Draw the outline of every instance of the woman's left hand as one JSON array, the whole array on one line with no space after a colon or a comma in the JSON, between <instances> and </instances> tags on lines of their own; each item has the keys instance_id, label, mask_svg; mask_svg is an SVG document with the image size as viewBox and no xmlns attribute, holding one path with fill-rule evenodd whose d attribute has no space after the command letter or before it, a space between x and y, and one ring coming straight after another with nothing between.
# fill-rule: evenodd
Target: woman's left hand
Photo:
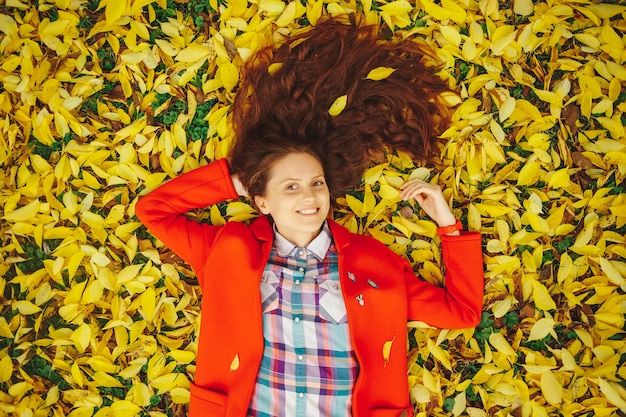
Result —
<instances>
[{"instance_id":1,"label":"woman's left hand","mask_svg":"<svg viewBox=\"0 0 626 417\"><path fill-rule=\"evenodd\" d=\"M425 212L429 216L441 227L449 226L455 224L456 220L443 195L441 188L437 185L428 183L419 179L415 179L402 184L400 195L404 200L415 199Z\"/></svg>"}]
</instances>

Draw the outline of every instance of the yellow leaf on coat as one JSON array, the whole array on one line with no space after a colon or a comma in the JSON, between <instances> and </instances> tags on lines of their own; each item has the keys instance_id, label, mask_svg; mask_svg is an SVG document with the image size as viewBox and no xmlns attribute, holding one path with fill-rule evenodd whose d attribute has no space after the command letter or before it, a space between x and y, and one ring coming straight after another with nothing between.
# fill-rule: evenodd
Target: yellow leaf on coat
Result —
<instances>
[{"instance_id":1,"label":"yellow leaf on coat","mask_svg":"<svg viewBox=\"0 0 626 417\"><path fill-rule=\"evenodd\" d=\"M236 370L239 368L240 362L239 355L237 354L236 353L230 365L230 370L231 372Z\"/></svg>"},{"instance_id":2,"label":"yellow leaf on coat","mask_svg":"<svg viewBox=\"0 0 626 417\"><path fill-rule=\"evenodd\" d=\"M382 349L382 353L384 362L385 367L388 363L390 359L390 354L392 346L395 340L395 335L394 338L391 340L385 342Z\"/></svg>"}]
</instances>

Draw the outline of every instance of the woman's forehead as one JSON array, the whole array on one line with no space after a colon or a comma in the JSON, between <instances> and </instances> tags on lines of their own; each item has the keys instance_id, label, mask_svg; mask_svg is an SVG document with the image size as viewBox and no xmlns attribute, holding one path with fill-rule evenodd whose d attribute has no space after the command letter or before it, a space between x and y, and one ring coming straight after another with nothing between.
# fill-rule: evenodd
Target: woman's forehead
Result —
<instances>
[{"instance_id":1,"label":"woman's forehead","mask_svg":"<svg viewBox=\"0 0 626 417\"><path fill-rule=\"evenodd\" d=\"M275 162L270 171L270 178L278 180L296 179L301 180L316 177L324 176L324 173L322 165L315 157L307 153L290 153Z\"/></svg>"}]
</instances>

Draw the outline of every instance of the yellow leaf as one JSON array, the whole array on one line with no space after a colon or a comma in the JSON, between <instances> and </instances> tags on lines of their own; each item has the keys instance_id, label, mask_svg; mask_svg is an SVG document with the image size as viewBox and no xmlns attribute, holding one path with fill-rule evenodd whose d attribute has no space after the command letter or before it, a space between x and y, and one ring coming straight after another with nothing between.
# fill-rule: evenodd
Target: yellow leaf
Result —
<instances>
[{"instance_id":1,"label":"yellow leaf","mask_svg":"<svg viewBox=\"0 0 626 417\"><path fill-rule=\"evenodd\" d=\"M605 258L599 258L598 261L602 270L605 274L609 280L611 282L623 288L626 286L626 281L620 273L619 269L614 265L612 261Z\"/></svg>"},{"instance_id":2,"label":"yellow leaf","mask_svg":"<svg viewBox=\"0 0 626 417\"><path fill-rule=\"evenodd\" d=\"M602 393L606 396L607 400L614 405L620 408L622 411L626 409L626 400L619 393L624 391L620 386L613 383L609 381L604 380L603 378L598 378L598 384Z\"/></svg>"},{"instance_id":3,"label":"yellow leaf","mask_svg":"<svg viewBox=\"0 0 626 417\"><path fill-rule=\"evenodd\" d=\"M596 36L586 33L576 33L578 34L574 34L575 39L587 46L595 50L599 49L600 45L600 41Z\"/></svg>"},{"instance_id":4,"label":"yellow leaf","mask_svg":"<svg viewBox=\"0 0 626 417\"><path fill-rule=\"evenodd\" d=\"M158 46L165 54L169 56L174 57L179 53L181 49L179 46L175 45L168 41L163 39L155 39L155 42Z\"/></svg>"},{"instance_id":5,"label":"yellow leaf","mask_svg":"<svg viewBox=\"0 0 626 417\"><path fill-rule=\"evenodd\" d=\"M51 22L46 18L41 24L39 33L42 35L59 36L66 32L66 29L70 23L70 21L65 19L59 19Z\"/></svg>"},{"instance_id":6,"label":"yellow leaf","mask_svg":"<svg viewBox=\"0 0 626 417\"><path fill-rule=\"evenodd\" d=\"M545 311L552 310L556 309L556 304L550 295L546 287L541 283L537 281L533 281L533 298L535 302L535 306L540 309ZM527 251L523 252L526 253Z\"/></svg>"},{"instance_id":7,"label":"yellow leaf","mask_svg":"<svg viewBox=\"0 0 626 417\"><path fill-rule=\"evenodd\" d=\"M386 245L389 245L395 242L395 236L376 229L370 228L369 227L368 231L374 238Z\"/></svg>"},{"instance_id":8,"label":"yellow leaf","mask_svg":"<svg viewBox=\"0 0 626 417\"><path fill-rule=\"evenodd\" d=\"M452 13L444 8L435 3L431 0L422 0L421 3L426 13L435 19L440 20L444 20L450 17Z\"/></svg>"},{"instance_id":9,"label":"yellow leaf","mask_svg":"<svg viewBox=\"0 0 626 417\"><path fill-rule=\"evenodd\" d=\"M477 208L475 204L470 203L468 209L468 229L471 231L477 231L481 229L482 221L480 212Z\"/></svg>"},{"instance_id":10,"label":"yellow leaf","mask_svg":"<svg viewBox=\"0 0 626 417\"><path fill-rule=\"evenodd\" d=\"M86 407L89 411L89 415L92 415L93 411L93 407L98 407L103 403L102 397L95 392L79 389L72 389L63 391L63 399L64 401L73 405L73 407ZM87 416L83 414L79 417Z\"/></svg>"},{"instance_id":11,"label":"yellow leaf","mask_svg":"<svg viewBox=\"0 0 626 417\"><path fill-rule=\"evenodd\" d=\"M156 307L156 295L154 287L148 287L145 292L141 296L141 302L145 320L149 323L153 321L155 313Z\"/></svg>"},{"instance_id":12,"label":"yellow leaf","mask_svg":"<svg viewBox=\"0 0 626 417\"><path fill-rule=\"evenodd\" d=\"M190 384L188 379L185 374L181 373L168 373L153 379L149 382L151 386L159 390L168 391L174 388L179 387L188 388Z\"/></svg>"},{"instance_id":13,"label":"yellow leaf","mask_svg":"<svg viewBox=\"0 0 626 417\"><path fill-rule=\"evenodd\" d=\"M501 332L494 332L489 335L489 343L499 352L509 356L516 356L516 353L504 336Z\"/></svg>"},{"instance_id":14,"label":"yellow leaf","mask_svg":"<svg viewBox=\"0 0 626 417\"><path fill-rule=\"evenodd\" d=\"M465 23L466 18L467 14L465 9L457 1L451 0L442 0L441 3L442 6L449 14L450 19L459 25Z\"/></svg>"},{"instance_id":15,"label":"yellow leaf","mask_svg":"<svg viewBox=\"0 0 626 417\"><path fill-rule=\"evenodd\" d=\"M89 304L96 303L102 299L104 287L100 279L89 283L85 289L82 297L81 302L85 304Z\"/></svg>"},{"instance_id":16,"label":"yellow leaf","mask_svg":"<svg viewBox=\"0 0 626 417\"><path fill-rule=\"evenodd\" d=\"M449 42L456 47L459 47L462 41L461 33L458 31L458 27L454 26L445 26L441 25L439 29L443 37Z\"/></svg>"},{"instance_id":17,"label":"yellow leaf","mask_svg":"<svg viewBox=\"0 0 626 417\"><path fill-rule=\"evenodd\" d=\"M528 16L532 14L534 10L534 6L532 0L514 0L513 3L513 12L516 14L524 16Z\"/></svg>"},{"instance_id":18,"label":"yellow leaf","mask_svg":"<svg viewBox=\"0 0 626 417\"><path fill-rule=\"evenodd\" d=\"M384 199L392 200L398 198L399 195L399 191L389 185L385 184L384 184L380 186L379 193L380 197Z\"/></svg>"},{"instance_id":19,"label":"yellow leaf","mask_svg":"<svg viewBox=\"0 0 626 417\"><path fill-rule=\"evenodd\" d=\"M190 392L188 389L179 387L175 388L170 391L170 396L173 403L178 404L188 404L190 400Z\"/></svg>"},{"instance_id":20,"label":"yellow leaf","mask_svg":"<svg viewBox=\"0 0 626 417\"><path fill-rule=\"evenodd\" d=\"M336 116L340 114L345 108L347 104L347 95L343 95L339 97L332 103L332 104L329 109L328 112L331 116Z\"/></svg>"},{"instance_id":21,"label":"yellow leaf","mask_svg":"<svg viewBox=\"0 0 626 417\"><path fill-rule=\"evenodd\" d=\"M188 63L192 63L204 60L213 54L213 50L207 46L196 43L192 43L182 50L176 55L176 61Z\"/></svg>"},{"instance_id":22,"label":"yellow leaf","mask_svg":"<svg viewBox=\"0 0 626 417\"><path fill-rule=\"evenodd\" d=\"M125 11L127 7L127 0L107 0L106 5L105 14L106 24L110 25L114 24L117 20L123 16Z\"/></svg>"},{"instance_id":23,"label":"yellow leaf","mask_svg":"<svg viewBox=\"0 0 626 417\"><path fill-rule=\"evenodd\" d=\"M271 16L276 16L282 13L285 7L285 3L280 0L261 0L259 3L259 8L267 13Z\"/></svg>"},{"instance_id":24,"label":"yellow leaf","mask_svg":"<svg viewBox=\"0 0 626 417\"><path fill-rule=\"evenodd\" d=\"M368 183L367 185L366 183L364 192L363 211L363 216L364 216L371 212L375 208L376 204L376 199Z\"/></svg>"},{"instance_id":25,"label":"yellow leaf","mask_svg":"<svg viewBox=\"0 0 626 417\"><path fill-rule=\"evenodd\" d=\"M366 77L366 79L368 79L376 81L385 79L389 77L396 69L388 67L378 67L371 70Z\"/></svg>"},{"instance_id":26,"label":"yellow leaf","mask_svg":"<svg viewBox=\"0 0 626 417\"><path fill-rule=\"evenodd\" d=\"M322 15L323 6L324 4L324 0L320 0L316 1L312 0L313 4L311 7L311 0L307 4L307 10L306 15L308 20L312 26L315 26L317 22Z\"/></svg>"},{"instance_id":27,"label":"yellow leaf","mask_svg":"<svg viewBox=\"0 0 626 417\"><path fill-rule=\"evenodd\" d=\"M21 381L9 386L8 393L13 397L23 397L26 393L34 388L32 384L26 381Z\"/></svg>"},{"instance_id":28,"label":"yellow leaf","mask_svg":"<svg viewBox=\"0 0 626 417\"><path fill-rule=\"evenodd\" d=\"M494 55L497 56L504 54L505 50L515 39L517 32L514 26L508 25L500 25L495 31L491 37L492 44L491 45L491 49Z\"/></svg>"},{"instance_id":29,"label":"yellow leaf","mask_svg":"<svg viewBox=\"0 0 626 417\"><path fill-rule=\"evenodd\" d=\"M235 371L239 368L240 362L238 353L237 355L236 353L230 365L230 372Z\"/></svg>"},{"instance_id":30,"label":"yellow leaf","mask_svg":"<svg viewBox=\"0 0 626 417\"><path fill-rule=\"evenodd\" d=\"M35 217L38 212L40 208L40 204L39 200L33 200L33 201L24 206L5 214L4 219L10 222L16 222L31 221Z\"/></svg>"},{"instance_id":31,"label":"yellow leaf","mask_svg":"<svg viewBox=\"0 0 626 417\"><path fill-rule=\"evenodd\" d=\"M10 356L4 353L0 354L0 383L4 383L10 380L13 372L13 365L12 360Z\"/></svg>"},{"instance_id":32,"label":"yellow leaf","mask_svg":"<svg viewBox=\"0 0 626 417\"><path fill-rule=\"evenodd\" d=\"M514 209L499 203L476 203L475 206L479 211L483 215L491 217L498 217L506 214L512 211Z\"/></svg>"},{"instance_id":33,"label":"yellow leaf","mask_svg":"<svg viewBox=\"0 0 626 417\"><path fill-rule=\"evenodd\" d=\"M19 311L20 314L25 315L32 315L37 313L41 311L41 308L37 306L30 301L26 300L18 300L13 302L13 308Z\"/></svg>"},{"instance_id":34,"label":"yellow leaf","mask_svg":"<svg viewBox=\"0 0 626 417\"><path fill-rule=\"evenodd\" d=\"M128 400L120 400L118 399L111 404L111 414L117 417L134 417L140 413L141 409L139 406Z\"/></svg>"},{"instance_id":35,"label":"yellow leaf","mask_svg":"<svg viewBox=\"0 0 626 417\"><path fill-rule=\"evenodd\" d=\"M391 340L385 342L382 349L382 353L384 362L385 367L388 363L390 359L390 354L392 346L395 340L395 335L394 338Z\"/></svg>"},{"instance_id":36,"label":"yellow leaf","mask_svg":"<svg viewBox=\"0 0 626 417\"><path fill-rule=\"evenodd\" d=\"M82 388L84 384L84 378L82 373L78 364L75 360L71 367L71 374L78 386Z\"/></svg>"},{"instance_id":37,"label":"yellow leaf","mask_svg":"<svg viewBox=\"0 0 626 417\"><path fill-rule=\"evenodd\" d=\"M296 8L297 2L289 2L287 6L283 11L279 17L274 23L279 27L284 27L288 25L293 22L296 16Z\"/></svg>"},{"instance_id":38,"label":"yellow leaf","mask_svg":"<svg viewBox=\"0 0 626 417\"><path fill-rule=\"evenodd\" d=\"M551 370L547 370L541 374L541 390L544 397L550 404L556 407L560 407L563 395L563 388Z\"/></svg>"},{"instance_id":39,"label":"yellow leaf","mask_svg":"<svg viewBox=\"0 0 626 417\"><path fill-rule=\"evenodd\" d=\"M382 164L378 164L368 169L363 176L365 183L372 185L376 183L380 178L384 169L388 167L389 163L384 163Z\"/></svg>"},{"instance_id":40,"label":"yellow leaf","mask_svg":"<svg viewBox=\"0 0 626 417\"><path fill-rule=\"evenodd\" d=\"M515 109L516 101L514 97L508 97L502 104L499 109L499 117L501 122L503 122L508 119Z\"/></svg>"},{"instance_id":41,"label":"yellow leaf","mask_svg":"<svg viewBox=\"0 0 626 417\"><path fill-rule=\"evenodd\" d=\"M590 10L595 14L602 19L609 19L618 14L626 12L626 6L621 5L617 4L606 4L600 3L598 4L589 4L584 7Z\"/></svg>"},{"instance_id":42,"label":"yellow leaf","mask_svg":"<svg viewBox=\"0 0 626 417\"><path fill-rule=\"evenodd\" d=\"M597 119L600 124L606 129L607 129L613 138L617 139L626 137L626 130L620 118L614 116L613 118L603 117L598 117Z\"/></svg>"},{"instance_id":43,"label":"yellow leaf","mask_svg":"<svg viewBox=\"0 0 626 417\"><path fill-rule=\"evenodd\" d=\"M615 76L618 79L622 81L626 81L626 70L623 66L616 63L612 61L606 61L606 63L607 67L611 74Z\"/></svg>"},{"instance_id":44,"label":"yellow leaf","mask_svg":"<svg viewBox=\"0 0 626 417\"><path fill-rule=\"evenodd\" d=\"M539 319L532 327L527 341L540 340L547 336L548 334L552 334L556 339L556 335L554 332L555 321L552 318L546 317Z\"/></svg>"},{"instance_id":45,"label":"yellow leaf","mask_svg":"<svg viewBox=\"0 0 626 417\"><path fill-rule=\"evenodd\" d=\"M89 345L92 335L92 331L89 325L84 323L72 332L71 338L79 352L83 353Z\"/></svg>"},{"instance_id":46,"label":"yellow leaf","mask_svg":"<svg viewBox=\"0 0 626 417\"><path fill-rule=\"evenodd\" d=\"M100 371L94 373L92 377L94 381L98 387L115 387L119 388L123 387L122 383L119 380L108 374Z\"/></svg>"},{"instance_id":47,"label":"yellow leaf","mask_svg":"<svg viewBox=\"0 0 626 417\"><path fill-rule=\"evenodd\" d=\"M233 90L237 84L239 80L239 72L236 66L229 62L224 62L219 66L217 75L215 76L221 79L225 89L229 92Z\"/></svg>"},{"instance_id":48,"label":"yellow leaf","mask_svg":"<svg viewBox=\"0 0 626 417\"><path fill-rule=\"evenodd\" d=\"M129 391L127 397L128 399L132 399L132 402L137 405L143 407L148 407L150 404L150 400L153 394L151 389L144 383L137 383L135 382L132 387Z\"/></svg>"},{"instance_id":49,"label":"yellow leaf","mask_svg":"<svg viewBox=\"0 0 626 417\"><path fill-rule=\"evenodd\" d=\"M541 170L540 163L536 161L532 161L525 164L521 169L518 176L517 184L522 186L525 185L532 185L536 183L539 177Z\"/></svg>"},{"instance_id":50,"label":"yellow leaf","mask_svg":"<svg viewBox=\"0 0 626 417\"><path fill-rule=\"evenodd\" d=\"M552 173L548 181L548 185L553 188L564 188L570 186L570 176L567 168L564 168Z\"/></svg>"},{"instance_id":51,"label":"yellow leaf","mask_svg":"<svg viewBox=\"0 0 626 417\"><path fill-rule=\"evenodd\" d=\"M168 357L169 356L178 362L183 363L191 363L196 357L195 353L194 352L182 350L173 350L168 353Z\"/></svg>"},{"instance_id":52,"label":"yellow leaf","mask_svg":"<svg viewBox=\"0 0 626 417\"><path fill-rule=\"evenodd\" d=\"M471 61L475 59L478 54L478 51L476 45L472 39L471 37L468 37L463 44L461 52L462 52L463 58L467 61Z\"/></svg>"}]
</instances>

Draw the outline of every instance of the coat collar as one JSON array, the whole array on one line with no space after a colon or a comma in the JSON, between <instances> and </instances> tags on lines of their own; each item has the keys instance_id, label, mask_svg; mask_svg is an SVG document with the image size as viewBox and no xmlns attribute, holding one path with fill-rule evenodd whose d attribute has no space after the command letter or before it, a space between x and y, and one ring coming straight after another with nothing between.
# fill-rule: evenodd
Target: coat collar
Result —
<instances>
[{"instance_id":1,"label":"coat collar","mask_svg":"<svg viewBox=\"0 0 626 417\"><path fill-rule=\"evenodd\" d=\"M267 216L262 215L253 222L250 226L251 230L259 241L272 243L274 236L272 226ZM339 253L341 253L344 248L349 245L353 234L347 229L337 223L332 219L328 219L328 223L336 246Z\"/></svg>"}]
</instances>

